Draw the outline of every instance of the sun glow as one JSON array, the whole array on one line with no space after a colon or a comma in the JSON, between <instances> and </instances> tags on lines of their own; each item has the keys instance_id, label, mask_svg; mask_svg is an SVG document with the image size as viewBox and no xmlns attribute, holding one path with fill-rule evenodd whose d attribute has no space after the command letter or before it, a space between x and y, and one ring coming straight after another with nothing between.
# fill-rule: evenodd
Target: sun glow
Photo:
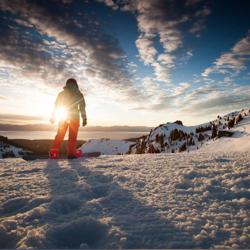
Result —
<instances>
[{"instance_id":1,"label":"sun glow","mask_svg":"<svg viewBox=\"0 0 250 250\"><path fill-rule=\"evenodd\" d=\"M67 111L64 107L61 107L57 109L55 113L55 116L56 122L59 122L63 120L66 120L68 116Z\"/></svg>"}]
</instances>

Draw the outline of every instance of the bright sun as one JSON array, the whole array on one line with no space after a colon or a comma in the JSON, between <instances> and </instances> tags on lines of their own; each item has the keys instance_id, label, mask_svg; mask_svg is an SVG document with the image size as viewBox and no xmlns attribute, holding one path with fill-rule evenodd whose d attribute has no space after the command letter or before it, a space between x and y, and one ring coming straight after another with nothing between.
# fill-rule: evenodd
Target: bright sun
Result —
<instances>
[{"instance_id":1,"label":"bright sun","mask_svg":"<svg viewBox=\"0 0 250 250\"><path fill-rule=\"evenodd\" d=\"M58 108L55 112L55 116L56 122L63 121L61 120L66 120L68 115L67 114L67 110L63 107Z\"/></svg>"}]
</instances>

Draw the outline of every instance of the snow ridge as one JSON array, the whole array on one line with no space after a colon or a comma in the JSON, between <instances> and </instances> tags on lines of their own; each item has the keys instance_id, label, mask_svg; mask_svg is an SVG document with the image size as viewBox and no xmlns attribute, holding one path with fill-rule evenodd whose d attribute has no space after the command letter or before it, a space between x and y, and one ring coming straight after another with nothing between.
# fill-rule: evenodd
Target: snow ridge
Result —
<instances>
[{"instance_id":1,"label":"snow ridge","mask_svg":"<svg viewBox=\"0 0 250 250\"><path fill-rule=\"evenodd\" d=\"M174 153L179 152L196 150L200 148L207 142L211 140L215 140L222 137L229 137L233 136L234 132L232 128L239 124L244 120L249 119L250 115L250 108L245 110L232 112L222 117L218 116L215 120L201 125L188 127L183 125L181 121L177 121L173 123L169 123L163 124L150 131L149 135L143 137L138 140L135 145L131 146L128 153L132 154L153 153L159 153L163 152L168 153Z\"/></svg>"}]
</instances>

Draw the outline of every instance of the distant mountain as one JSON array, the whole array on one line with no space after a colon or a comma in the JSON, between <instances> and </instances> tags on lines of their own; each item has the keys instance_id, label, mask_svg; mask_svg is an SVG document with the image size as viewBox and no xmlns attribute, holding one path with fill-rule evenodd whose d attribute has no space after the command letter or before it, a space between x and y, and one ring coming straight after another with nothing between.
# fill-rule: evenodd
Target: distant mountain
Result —
<instances>
[{"instance_id":1,"label":"distant mountain","mask_svg":"<svg viewBox=\"0 0 250 250\"><path fill-rule=\"evenodd\" d=\"M55 130L57 127L49 124L27 124L23 125L9 124L0 124L0 131L48 131ZM81 129L79 130L84 129L84 131L94 131L113 132L125 131L128 132L149 132L152 127L140 126L108 126L110 127L104 126L86 126L88 127L80 128Z\"/></svg>"},{"instance_id":2,"label":"distant mountain","mask_svg":"<svg viewBox=\"0 0 250 250\"><path fill-rule=\"evenodd\" d=\"M218 116L215 120L201 125L188 127L183 125L181 121L177 121L173 123L168 123L160 125L154 129L152 129L148 135L144 136L137 140L135 144L130 146L128 153L132 154L155 153L159 153L163 152L170 153L195 150L199 149L204 143L210 140L215 139L222 137L229 137L233 135L232 128L244 119L249 118L250 114L250 109L245 109L247 110L238 111L230 113L222 117Z\"/></svg>"},{"instance_id":3,"label":"distant mountain","mask_svg":"<svg viewBox=\"0 0 250 250\"><path fill-rule=\"evenodd\" d=\"M0 124L0 131L46 131L55 130L55 129L52 125L48 124L27 124L23 125L11 124Z\"/></svg>"}]
</instances>

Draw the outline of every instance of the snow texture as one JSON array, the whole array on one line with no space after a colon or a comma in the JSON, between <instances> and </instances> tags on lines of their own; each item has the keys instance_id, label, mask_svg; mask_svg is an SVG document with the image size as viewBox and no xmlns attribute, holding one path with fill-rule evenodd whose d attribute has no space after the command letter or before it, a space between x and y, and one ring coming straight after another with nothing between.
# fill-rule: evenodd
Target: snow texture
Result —
<instances>
[{"instance_id":1,"label":"snow texture","mask_svg":"<svg viewBox=\"0 0 250 250\"><path fill-rule=\"evenodd\" d=\"M21 159L0 159L0 248L132 248L248 248L250 244L250 219L249 215L250 201L250 179L249 175L250 159L250 152L236 152L224 153L194 151L189 153L171 154L164 153L156 154L101 156L96 158L70 160L37 160L33 162L27 162Z\"/></svg>"}]
</instances>

